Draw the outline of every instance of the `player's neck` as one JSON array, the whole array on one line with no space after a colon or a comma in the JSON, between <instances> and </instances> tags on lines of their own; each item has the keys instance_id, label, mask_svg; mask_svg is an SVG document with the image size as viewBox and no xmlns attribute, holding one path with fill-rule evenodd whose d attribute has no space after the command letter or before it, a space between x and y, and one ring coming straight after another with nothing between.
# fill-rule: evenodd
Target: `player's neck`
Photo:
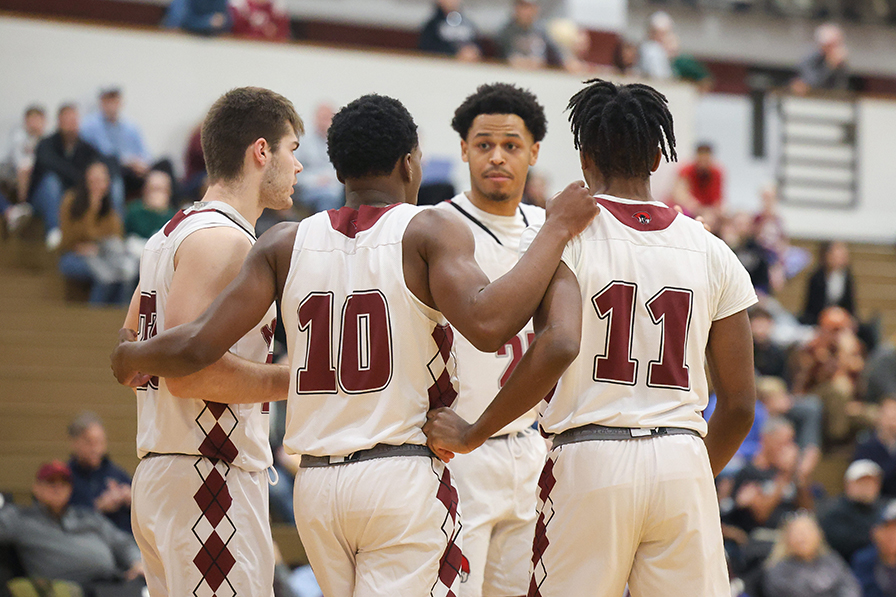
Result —
<instances>
[{"instance_id":1,"label":"player's neck","mask_svg":"<svg viewBox=\"0 0 896 597\"><path fill-rule=\"evenodd\" d=\"M385 207L394 204L403 202L402 198L392 193L385 192L379 189L369 189L349 190L347 187L345 205L356 210L362 206L379 207Z\"/></svg>"},{"instance_id":2,"label":"player's neck","mask_svg":"<svg viewBox=\"0 0 896 597\"><path fill-rule=\"evenodd\" d=\"M649 179L627 178L618 178L607 180L600 176L586 176L586 181L591 192L596 195L601 194L637 201L647 202L653 201Z\"/></svg>"},{"instance_id":3,"label":"player's neck","mask_svg":"<svg viewBox=\"0 0 896 597\"><path fill-rule=\"evenodd\" d=\"M259 192L256 184L253 194L252 188L243 181L231 182L216 182L209 187L203 198L205 202L216 201L226 203L235 209L254 227L263 210L259 205Z\"/></svg>"},{"instance_id":4,"label":"player's neck","mask_svg":"<svg viewBox=\"0 0 896 597\"><path fill-rule=\"evenodd\" d=\"M498 201L491 199L479 192L474 188L464 194L475 207L487 213L500 216L514 216L522 199L522 194L517 197L511 197L502 201Z\"/></svg>"}]
</instances>

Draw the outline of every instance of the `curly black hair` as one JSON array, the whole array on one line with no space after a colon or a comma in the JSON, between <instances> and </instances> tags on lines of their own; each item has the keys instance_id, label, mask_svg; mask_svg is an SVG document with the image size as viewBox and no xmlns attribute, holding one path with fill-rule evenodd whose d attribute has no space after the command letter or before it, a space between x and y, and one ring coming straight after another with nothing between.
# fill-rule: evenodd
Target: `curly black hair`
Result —
<instances>
[{"instance_id":1,"label":"curly black hair","mask_svg":"<svg viewBox=\"0 0 896 597\"><path fill-rule=\"evenodd\" d=\"M543 140L547 130L547 122L543 106L539 104L534 94L527 90L505 83L479 85L475 93L467 97L457 109L451 123L452 128L465 140L475 118L482 114L514 114L520 117L536 142Z\"/></svg>"},{"instance_id":2,"label":"curly black hair","mask_svg":"<svg viewBox=\"0 0 896 597\"><path fill-rule=\"evenodd\" d=\"M328 156L338 174L344 179L386 174L392 171L399 159L413 151L418 144L417 127L411 115L400 101L387 96L367 94L351 102L335 114L327 134Z\"/></svg>"},{"instance_id":3,"label":"curly black hair","mask_svg":"<svg viewBox=\"0 0 896 597\"><path fill-rule=\"evenodd\" d=\"M592 159L605 178L646 178L650 176L658 146L667 161L677 161L672 116L668 108L666 97L650 86L642 84L617 85L600 79L592 79L584 83L588 86L576 93L570 100L567 108L576 149L581 151Z\"/></svg>"}]
</instances>

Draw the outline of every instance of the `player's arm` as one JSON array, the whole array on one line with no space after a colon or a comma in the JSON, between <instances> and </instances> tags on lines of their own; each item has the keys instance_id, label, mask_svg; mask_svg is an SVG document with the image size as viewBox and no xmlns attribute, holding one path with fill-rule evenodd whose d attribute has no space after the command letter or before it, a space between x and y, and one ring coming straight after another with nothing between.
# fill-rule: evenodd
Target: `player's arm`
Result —
<instances>
[{"instance_id":1,"label":"player's arm","mask_svg":"<svg viewBox=\"0 0 896 597\"><path fill-rule=\"evenodd\" d=\"M500 429L530 410L550 392L566 369L578 355L582 329L582 303L578 281L565 263L560 263L533 320L536 337L505 384L492 402L474 424L469 425L452 410L443 408L430 411L424 428L430 447L444 460L450 460L450 452L466 453L479 446Z\"/></svg>"},{"instance_id":2,"label":"player's arm","mask_svg":"<svg viewBox=\"0 0 896 597\"><path fill-rule=\"evenodd\" d=\"M211 381L212 386L220 386L224 395L211 396L215 401L256 402L285 398L288 386L288 373L284 367L259 364L228 356L224 366L218 367L217 361L243 336L259 322L278 295L278 288L285 276L296 228L287 224L275 227L263 236L250 251L236 277L198 318L167 330L144 342L121 342L112 355L112 368L120 382L127 383L139 374L161 376L170 379L190 375L214 363L218 372L230 381ZM277 275L278 262L285 259L279 281ZM190 315L178 314L181 321Z\"/></svg>"},{"instance_id":3,"label":"player's arm","mask_svg":"<svg viewBox=\"0 0 896 597\"><path fill-rule=\"evenodd\" d=\"M580 182L571 184L548 203L545 223L517 265L505 275L491 283L479 267L474 257L475 241L466 224L454 215L438 210L428 210L416 216L406 232L415 242L405 244L405 251L418 247L426 286L422 290L428 301L415 291L419 298L442 312L451 324L478 349L487 352L494 352L523 327L537 308L557 268L563 249L569 240L584 230L600 210L589 191Z\"/></svg>"},{"instance_id":4,"label":"player's arm","mask_svg":"<svg viewBox=\"0 0 896 597\"><path fill-rule=\"evenodd\" d=\"M707 347L707 354L710 372L717 397L717 405L708 423L708 430L705 441L713 473L717 475L732 458L752 427L756 400L751 328L745 309L731 316L712 322Z\"/></svg>"}]
</instances>

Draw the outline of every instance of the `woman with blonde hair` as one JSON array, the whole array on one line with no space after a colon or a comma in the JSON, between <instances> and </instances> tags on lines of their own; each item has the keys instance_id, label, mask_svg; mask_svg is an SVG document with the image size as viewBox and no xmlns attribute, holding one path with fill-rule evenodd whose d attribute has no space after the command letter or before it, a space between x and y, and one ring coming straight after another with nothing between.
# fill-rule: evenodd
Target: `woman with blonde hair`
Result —
<instances>
[{"instance_id":1,"label":"woman with blonde hair","mask_svg":"<svg viewBox=\"0 0 896 597\"><path fill-rule=\"evenodd\" d=\"M779 536L765 565L762 583L765 597L861 597L860 586L844 560L827 545L820 527L814 515L806 511L799 511L783 523Z\"/></svg>"}]
</instances>

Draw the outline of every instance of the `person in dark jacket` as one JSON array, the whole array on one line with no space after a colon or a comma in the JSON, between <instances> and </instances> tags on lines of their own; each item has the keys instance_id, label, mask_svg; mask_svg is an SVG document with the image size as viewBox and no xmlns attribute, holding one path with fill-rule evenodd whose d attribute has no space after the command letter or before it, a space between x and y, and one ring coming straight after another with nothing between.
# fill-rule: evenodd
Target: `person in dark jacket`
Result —
<instances>
[{"instance_id":1,"label":"person in dark jacket","mask_svg":"<svg viewBox=\"0 0 896 597\"><path fill-rule=\"evenodd\" d=\"M848 563L855 553L871 544L871 531L878 518L880 509L880 491L883 473L879 465L870 460L857 460L848 467L844 477L844 493L836 499L832 506L821 515L819 521L829 545L843 557Z\"/></svg>"},{"instance_id":2,"label":"person in dark jacket","mask_svg":"<svg viewBox=\"0 0 896 597\"><path fill-rule=\"evenodd\" d=\"M855 316L854 280L849 265L850 260L847 246L844 242L837 241L828 243L822 243L819 249L819 265L808 281L805 299L805 305L801 318L802 323L813 325L817 324L821 312L828 306L839 306L846 310L850 315Z\"/></svg>"},{"instance_id":3,"label":"person in dark jacket","mask_svg":"<svg viewBox=\"0 0 896 597\"><path fill-rule=\"evenodd\" d=\"M852 559L852 569L861 586L863 597L896 597L896 502L890 502L880 515L872 531L872 538L873 544L857 552Z\"/></svg>"},{"instance_id":4,"label":"person in dark jacket","mask_svg":"<svg viewBox=\"0 0 896 597\"><path fill-rule=\"evenodd\" d=\"M423 51L453 56L465 61L477 61L481 56L481 51L477 42L478 33L476 28L461 11L461 0L437 0L431 17L424 25L419 37L418 48Z\"/></svg>"}]
</instances>

